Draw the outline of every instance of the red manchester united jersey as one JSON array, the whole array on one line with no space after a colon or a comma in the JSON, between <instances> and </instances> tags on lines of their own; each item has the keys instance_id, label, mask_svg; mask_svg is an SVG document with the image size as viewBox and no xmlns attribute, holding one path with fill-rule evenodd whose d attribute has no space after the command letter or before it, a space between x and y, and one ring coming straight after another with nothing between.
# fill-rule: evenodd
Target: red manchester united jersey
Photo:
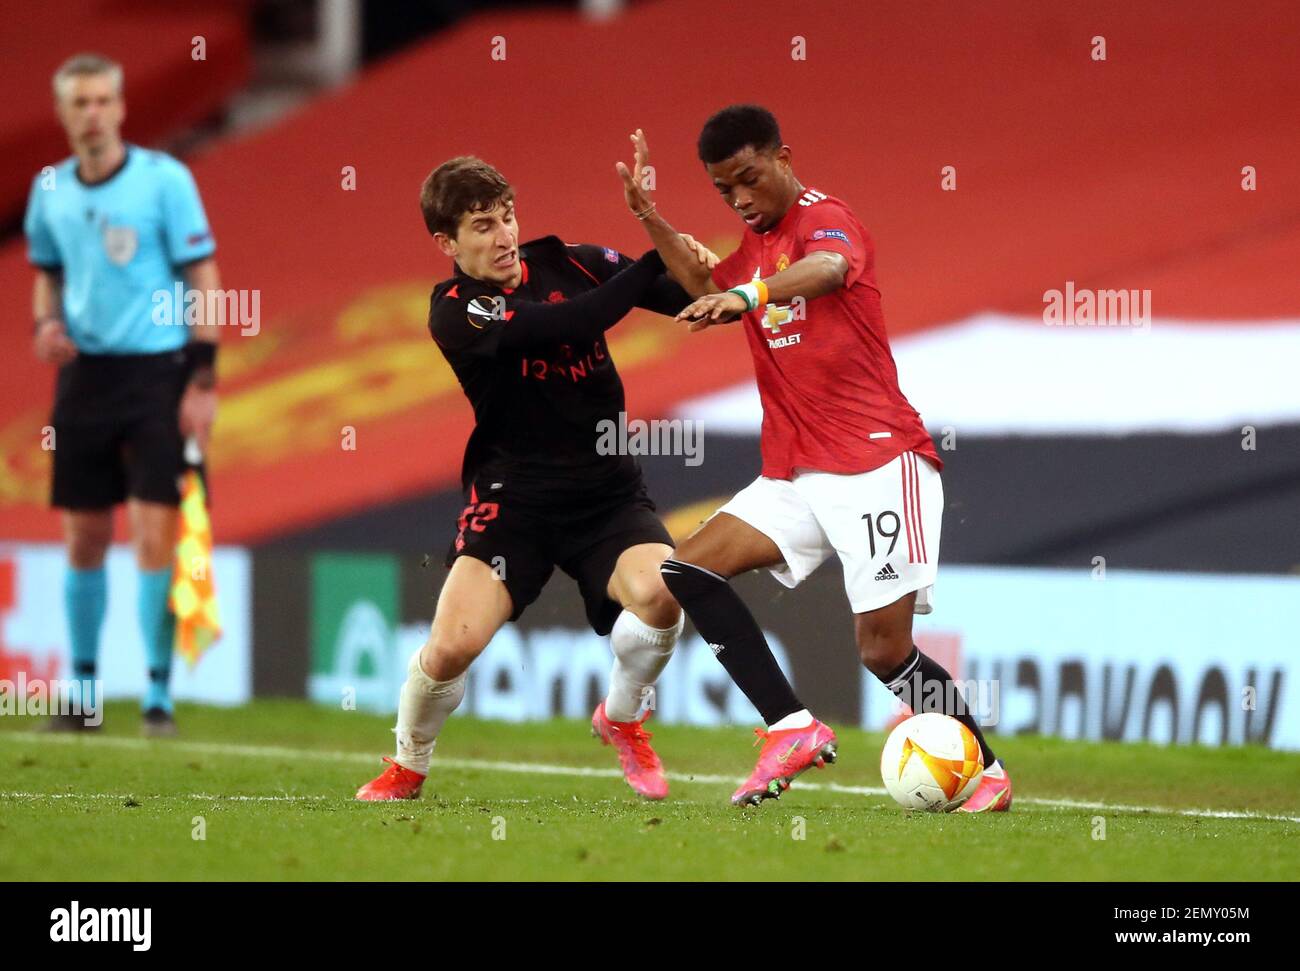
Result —
<instances>
[{"instance_id":1,"label":"red manchester united jersey","mask_svg":"<svg viewBox=\"0 0 1300 971\"><path fill-rule=\"evenodd\" d=\"M768 304L742 316L753 359L763 410L761 441L764 477L790 479L798 469L848 474L865 472L883 466L904 452L915 451L943 467L928 432L899 388L896 367L888 343L874 271L874 248L871 238L844 202L808 188L775 227L762 235L746 228L740 248L714 268L713 281L723 291L756 278L769 278L816 250L840 252L850 264L843 287L816 299L784 305Z\"/></svg>"}]
</instances>

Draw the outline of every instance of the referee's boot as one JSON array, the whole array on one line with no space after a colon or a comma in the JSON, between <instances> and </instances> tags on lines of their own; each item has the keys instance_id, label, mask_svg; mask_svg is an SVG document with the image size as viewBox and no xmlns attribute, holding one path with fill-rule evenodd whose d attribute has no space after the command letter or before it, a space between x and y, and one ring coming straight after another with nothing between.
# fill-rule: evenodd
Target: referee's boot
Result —
<instances>
[{"instance_id":1,"label":"referee's boot","mask_svg":"<svg viewBox=\"0 0 1300 971\"><path fill-rule=\"evenodd\" d=\"M83 732L95 732L101 728L102 720L94 718L94 711L88 714L62 713L54 713L48 717L43 727L43 731L54 733Z\"/></svg>"},{"instance_id":2,"label":"referee's boot","mask_svg":"<svg viewBox=\"0 0 1300 971\"><path fill-rule=\"evenodd\" d=\"M144 736L156 738L169 738L177 735L177 727L173 713L161 707L150 707L143 712L141 731Z\"/></svg>"}]
</instances>

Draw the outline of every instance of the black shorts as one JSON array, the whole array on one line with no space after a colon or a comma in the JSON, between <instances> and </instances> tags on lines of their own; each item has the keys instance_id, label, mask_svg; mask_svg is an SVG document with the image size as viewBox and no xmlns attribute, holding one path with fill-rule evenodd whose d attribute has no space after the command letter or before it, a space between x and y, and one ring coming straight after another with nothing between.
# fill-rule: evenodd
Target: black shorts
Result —
<instances>
[{"instance_id":1,"label":"black shorts","mask_svg":"<svg viewBox=\"0 0 1300 971\"><path fill-rule=\"evenodd\" d=\"M181 352L140 355L79 355L59 370L51 424L54 430L52 506L69 509L104 509L120 503L128 497L171 505L179 505L178 481L184 469L183 444L177 411L188 375Z\"/></svg>"},{"instance_id":2,"label":"black shorts","mask_svg":"<svg viewBox=\"0 0 1300 971\"><path fill-rule=\"evenodd\" d=\"M607 595L607 586L621 552L635 545L657 543L672 546L672 540L639 479L629 487L584 498L548 498L535 489L514 489L508 483L495 490L489 476L477 483L458 521L457 532L445 561L449 568L459 556L471 556L494 568L505 584L513 603L512 621L518 619L541 592L556 566L578 582L589 625L601 636L608 634L623 607Z\"/></svg>"}]
</instances>

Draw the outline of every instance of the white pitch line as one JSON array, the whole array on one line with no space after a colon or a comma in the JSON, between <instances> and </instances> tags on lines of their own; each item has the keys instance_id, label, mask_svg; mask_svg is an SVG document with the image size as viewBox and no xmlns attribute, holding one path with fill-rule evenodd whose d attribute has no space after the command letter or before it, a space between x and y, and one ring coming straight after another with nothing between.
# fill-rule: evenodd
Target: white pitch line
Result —
<instances>
[{"instance_id":1,"label":"white pitch line","mask_svg":"<svg viewBox=\"0 0 1300 971\"><path fill-rule=\"evenodd\" d=\"M0 791L0 800L35 801L69 799L74 800L91 799L117 801L174 798L202 801L273 802L306 802L337 801L339 797L323 795L218 795L203 793L60 793L9 791ZM536 802L534 798L502 798L491 800L493 804L504 803L511 804L515 803L524 804ZM484 800L465 798L456 802L467 804L479 804ZM613 800L601 800L608 803Z\"/></svg>"},{"instance_id":2,"label":"white pitch line","mask_svg":"<svg viewBox=\"0 0 1300 971\"><path fill-rule=\"evenodd\" d=\"M124 801L128 799L139 800L158 798L154 795L142 795L138 793L51 793L8 791L0 791L0 800L33 801L67 799L94 799ZM217 795L201 793L182 793L178 794L166 794L166 798L184 798L205 801L293 802L300 801L323 801L333 798L325 795Z\"/></svg>"},{"instance_id":3,"label":"white pitch line","mask_svg":"<svg viewBox=\"0 0 1300 971\"><path fill-rule=\"evenodd\" d=\"M374 755L354 752L302 749L280 746L243 745L175 740L152 740L78 734L74 733L2 732L0 738L39 743L83 744L138 750L165 748L203 754L337 762L342 761L372 764L378 759ZM1055 809L1085 809L1105 812L1180 816L1192 818L1235 819L1284 822L1300 825L1300 816L1282 815L1232 810L1188 809L1157 806L1126 805L1052 798L1018 797L1015 802ZM616 769L472 759L436 758L434 769L460 770L575 777L622 778L622 772ZM887 794L883 788L832 783L798 782L797 789L856 795L883 796ZM744 780L738 777L710 774L690 774L668 773L668 778L674 782L716 785L734 785Z\"/></svg>"}]
</instances>

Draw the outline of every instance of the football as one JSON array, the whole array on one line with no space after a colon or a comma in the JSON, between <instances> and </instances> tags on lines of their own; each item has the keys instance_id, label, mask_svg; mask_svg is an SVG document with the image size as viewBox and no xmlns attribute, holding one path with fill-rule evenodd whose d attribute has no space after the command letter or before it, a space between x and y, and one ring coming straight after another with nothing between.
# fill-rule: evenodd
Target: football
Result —
<instances>
[{"instance_id":1,"label":"football","mask_svg":"<svg viewBox=\"0 0 1300 971\"><path fill-rule=\"evenodd\" d=\"M977 788L984 769L981 750L972 732L953 717L932 712L912 716L895 727L884 745L881 762L882 779L889 794L905 809L946 812L958 809Z\"/></svg>"}]
</instances>

